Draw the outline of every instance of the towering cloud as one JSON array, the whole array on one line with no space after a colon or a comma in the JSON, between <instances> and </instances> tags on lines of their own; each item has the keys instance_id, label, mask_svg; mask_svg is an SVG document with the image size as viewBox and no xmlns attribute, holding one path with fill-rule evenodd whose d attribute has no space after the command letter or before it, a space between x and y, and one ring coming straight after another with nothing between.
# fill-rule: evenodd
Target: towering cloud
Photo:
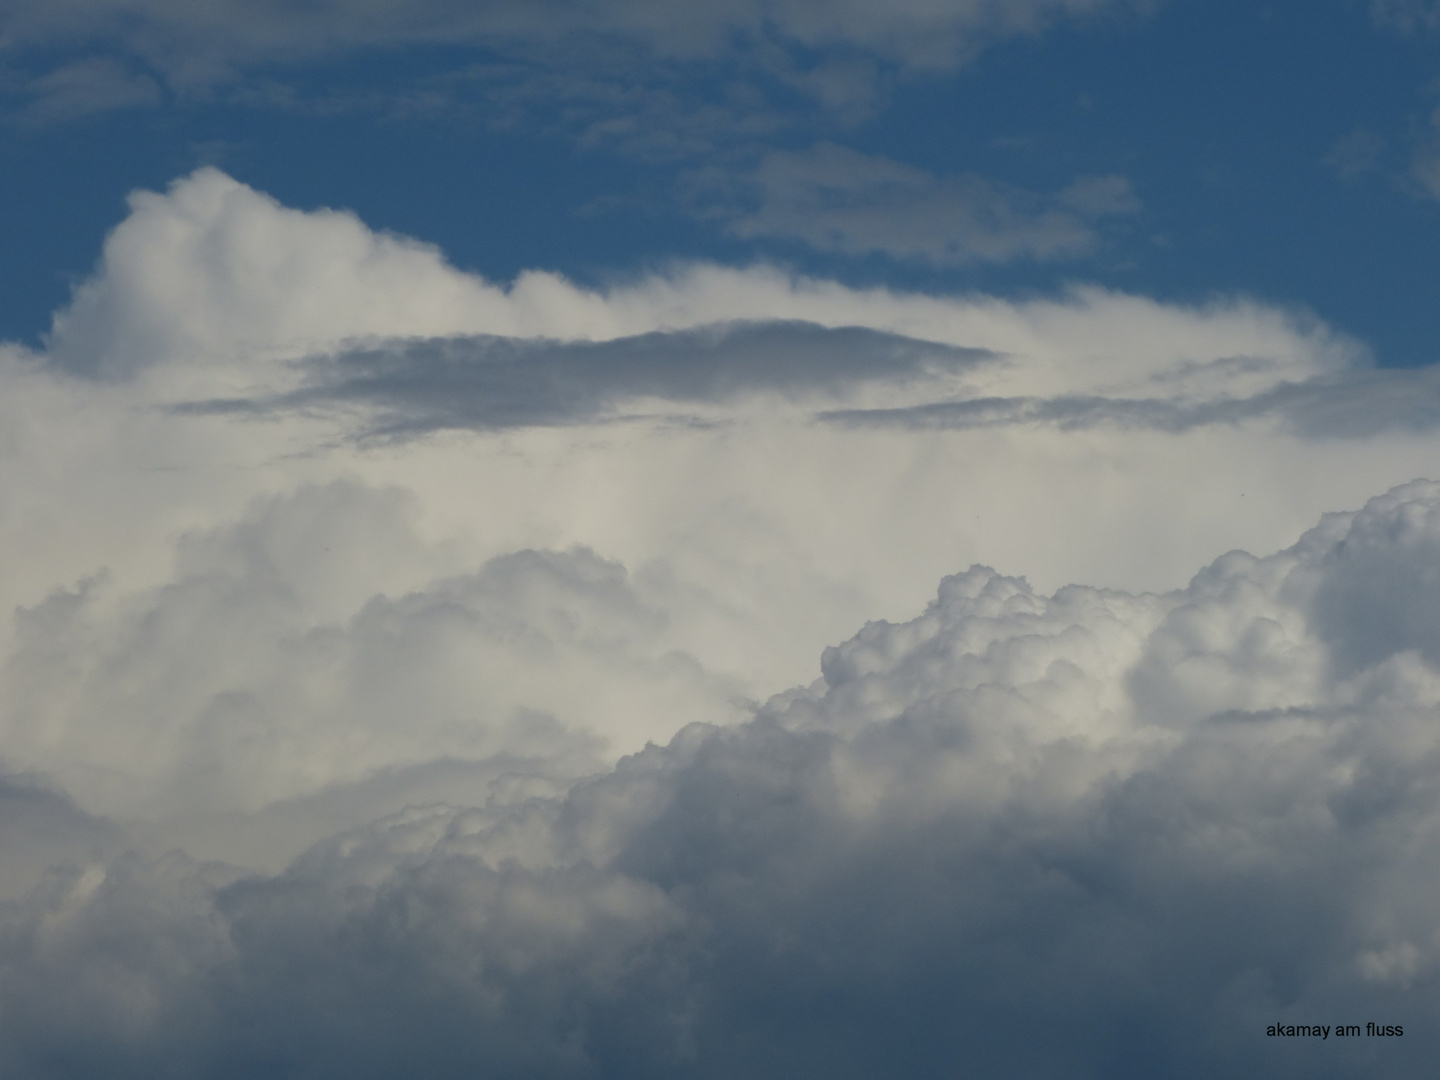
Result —
<instances>
[{"instance_id":1,"label":"towering cloud","mask_svg":"<svg viewBox=\"0 0 1440 1080\"><path fill-rule=\"evenodd\" d=\"M0 1072L7 1076L389 1076L417 1071L538 1076L912 1075L950 1070L1042 1076L1412 1076L1431 1057L1437 934L1430 906L1440 672L1440 486L1411 480L1433 463L1433 376L1370 370L1363 348L1307 316L1239 299L1191 309L1094 289L1022 302L861 290L757 267L690 266L598 291L538 271L501 286L455 270L433 247L373 232L343 211L296 212L212 170L138 197L41 351L0 351L1 603L14 614L0 641ZM1404 1037L1270 1038L1267 1025L1403 1025Z\"/></svg>"},{"instance_id":2,"label":"towering cloud","mask_svg":"<svg viewBox=\"0 0 1440 1080\"><path fill-rule=\"evenodd\" d=\"M383 1076L414 1068L556 1076L783 1075L805 1062L842 1076L905 1075L947 1067L1051 1075L1410 1075L1430 1057L1436 930L1430 904L1440 678L1432 665L1440 486L1418 482L1323 522L1292 548L1264 559L1232 552L1175 593L1142 595L1070 586L1049 597L981 566L946 579L928 610L905 624L874 623L823 656L823 680L772 699L751 722L725 729L697 724L557 796L490 793L481 806L417 806L318 844L277 876L247 875L170 856L57 873L10 914L3 955L6 1070L18 1075L234 1074ZM1377 1016L1407 1033L1383 1047L1367 1037L1277 1044L1267 1024L1354 1022Z\"/></svg>"}]
</instances>

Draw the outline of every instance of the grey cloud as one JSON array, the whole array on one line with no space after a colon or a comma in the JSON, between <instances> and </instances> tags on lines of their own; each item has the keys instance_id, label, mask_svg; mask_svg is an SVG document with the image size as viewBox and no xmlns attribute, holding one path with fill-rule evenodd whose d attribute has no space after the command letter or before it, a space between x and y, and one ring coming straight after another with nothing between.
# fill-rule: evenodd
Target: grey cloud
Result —
<instances>
[{"instance_id":1,"label":"grey cloud","mask_svg":"<svg viewBox=\"0 0 1440 1080\"><path fill-rule=\"evenodd\" d=\"M1141 205L1128 178L1120 175L1080 177L1056 196L1056 201L1072 208L1088 218L1129 215L1140 211Z\"/></svg>"},{"instance_id":2,"label":"grey cloud","mask_svg":"<svg viewBox=\"0 0 1440 1080\"><path fill-rule=\"evenodd\" d=\"M969 0L941 5L915 0L889 5L882 19L864 4L729 0L696 8L629 0L593 4L574 0L462 2L458 0L332 0L323 4L176 3L172 0L17 0L0 11L0 44L27 70L66 50L115 52L157 74L172 97L322 112L359 111L399 118L442 115L460 122L552 132L653 160L714 160L714 155L796 127L843 128L873 114L895 80L954 69L997 40L1042 32L1057 22L1146 10L1151 0ZM345 72L331 72L323 89L291 76L306 63L382 50L419 49L444 45L446 57L425 76L377 80L372 66L365 66L366 82L347 85ZM130 102L146 87L137 82L125 89Z\"/></svg>"},{"instance_id":3,"label":"grey cloud","mask_svg":"<svg viewBox=\"0 0 1440 1080\"><path fill-rule=\"evenodd\" d=\"M628 0L597 5L561 0L538 4L498 0L477 4L440 0L422 2L341 0L321 5L248 5L231 0L201 5L162 0L22 0L8 5L0 24L0 39L12 46L101 37L119 38L183 77L200 78L229 64L290 58L357 48L415 43L571 43L588 38L635 41L663 55L695 56L723 52L737 42L768 35L812 49L857 48L909 65L943 68L963 61L978 47L996 38L1037 32L1058 19L1144 6L1111 0L967 0L939 6L915 0L889 6L883 16L864 3L817 4L804 0L765 4L734 0L693 9Z\"/></svg>"},{"instance_id":4,"label":"grey cloud","mask_svg":"<svg viewBox=\"0 0 1440 1080\"><path fill-rule=\"evenodd\" d=\"M723 730L696 724L557 797L413 808L318 844L278 876L247 876L181 859L115 861L103 878L59 877L7 916L0 942L0 1067L14 1076L381 1077L415 1072L558 1077L908 1076L955 1072L1043 1077L1411 1077L1434 1060L1439 955L1433 898L1440 841L1440 686L1432 617L1440 536L1440 484L1418 482L1323 521L1290 549L1262 559L1234 551L1170 595L1137 595L1072 586L1047 597L981 566L945 579L930 607L908 623L875 622L823 656L824 681L777 697L751 723ZM1267 1037L1275 1022L1333 1026L1326 1041ZM1401 1038L1338 1037L1333 1024L1403 1024ZM1387 603L1403 581L1417 591L1410 614Z\"/></svg>"},{"instance_id":5,"label":"grey cloud","mask_svg":"<svg viewBox=\"0 0 1440 1080\"><path fill-rule=\"evenodd\" d=\"M1372 17L1378 24L1406 32L1440 29L1440 5L1431 0L1371 0L1370 9Z\"/></svg>"},{"instance_id":6,"label":"grey cloud","mask_svg":"<svg viewBox=\"0 0 1440 1080\"><path fill-rule=\"evenodd\" d=\"M461 112L494 129L544 131L572 137L584 148L602 147L650 161L692 160L754 141L762 141L806 123L824 122L814 108L780 108L774 103L764 75L811 89L825 108L847 105L840 88L816 73L815 78L768 70L759 78L755 72L718 71L715 78L727 84L723 96L695 93L689 82L695 75L694 66L609 57L556 70L538 63L488 63L441 75L390 107L401 116L416 112ZM864 100L876 91L873 83L853 89Z\"/></svg>"},{"instance_id":7,"label":"grey cloud","mask_svg":"<svg viewBox=\"0 0 1440 1080\"><path fill-rule=\"evenodd\" d=\"M973 174L939 176L906 164L867 155L833 144L819 144L804 152L772 151L750 175L696 174L689 182L690 200L707 215L725 220L727 229L739 236L796 239L816 249L854 254L879 253L941 265L1073 257L1091 248L1099 239L1093 225L1100 218L1137 213L1139 205L1127 180L1119 176L1082 178L1053 197L1011 188Z\"/></svg>"},{"instance_id":8,"label":"grey cloud","mask_svg":"<svg viewBox=\"0 0 1440 1080\"><path fill-rule=\"evenodd\" d=\"M375 411L367 430L371 435L410 435L446 428L484 430L593 421L640 399L657 399L678 407L711 404L765 391L789 396L840 395L865 383L901 383L934 373L963 371L995 358L987 351L934 344L858 327L832 329L796 322L724 324L683 331L651 333L612 341L568 343L482 336L394 343L305 360L299 365L309 385L279 397L185 403L179 411L254 413L303 408L359 407Z\"/></svg>"},{"instance_id":9,"label":"grey cloud","mask_svg":"<svg viewBox=\"0 0 1440 1080\"><path fill-rule=\"evenodd\" d=\"M64 792L37 775L0 775L0 904L21 899L48 867L81 865L110 857L124 844L124 832L112 823L82 811Z\"/></svg>"},{"instance_id":10,"label":"grey cloud","mask_svg":"<svg viewBox=\"0 0 1440 1080\"><path fill-rule=\"evenodd\" d=\"M305 385L282 395L183 402L169 407L180 413L264 416L292 410L359 410L358 430L365 438L407 438L439 430L487 430L593 422L623 416L643 401L663 403L678 410L725 403L753 393L777 393L795 400L842 396L863 386L913 386L927 375L976 373L1004 358L985 350L941 345L863 328L829 328L793 322L726 324L591 343L476 336L391 342L298 361ZM1077 394L947 399L893 407L820 409L813 415L822 422L858 427L945 430L1040 424L1071 431L1105 427L1183 432L1214 425L1272 421L1305 438L1368 438L1387 432L1425 433L1440 427L1440 371L1423 369L1363 369L1271 386L1248 397L1194 398L1182 395L1127 398ZM1217 372L1264 370L1263 359L1236 357L1211 362Z\"/></svg>"},{"instance_id":11,"label":"grey cloud","mask_svg":"<svg viewBox=\"0 0 1440 1080\"><path fill-rule=\"evenodd\" d=\"M1436 199L1440 199L1440 154L1431 149L1417 155L1412 163L1411 176L1420 186L1424 193Z\"/></svg>"},{"instance_id":12,"label":"grey cloud","mask_svg":"<svg viewBox=\"0 0 1440 1080\"><path fill-rule=\"evenodd\" d=\"M92 57L69 63L29 82L23 89L23 95L30 99L17 116L22 122L36 125L72 120L95 114L159 104L162 96L159 86L150 76L133 71L126 65L112 58Z\"/></svg>"},{"instance_id":13,"label":"grey cloud","mask_svg":"<svg viewBox=\"0 0 1440 1080\"><path fill-rule=\"evenodd\" d=\"M1431 115L1431 129L1427 136L1420 140L1413 153L1410 168L1410 178L1416 183L1423 194L1440 200L1440 108Z\"/></svg>"},{"instance_id":14,"label":"grey cloud","mask_svg":"<svg viewBox=\"0 0 1440 1080\"><path fill-rule=\"evenodd\" d=\"M1375 170L1381 156L1387 148L1387 143L1383 136L1365 129L1355 129L1337 140L1324 160L1343 180L1352 180Z\"/></svg>"},{"instance_id":15,"label":"grey cloud","mask_svg":"<svg viewBox=\"0 0 1440 1080\"><path fill-rule=\"evenodd\" d=\"M1214 405L1188 409L1162 399L1133 400L1077 395L1047 399L1024 397L992 397L930 403L894 408L829 410L818 414L823 421L858 427L893 427L914 430L955 430L1023 424L1052 424L1068 430L1107 425L1179 431L1216 421L1219 409Z\"/></svg>"},{"instance_id":16,"label":"grey cloud","mask_svg":"<svg viewBox=\"0 0 1440 1080\"><path fill-rule=\"evenodd\" d=\"M1432 368L1359 371L1297 383L1284 383L1247 398L1228 398L1196 402L1167 398L1114 398L1092 395L1064 395L1051 398L1030 397L984 398L936 402L898 408L829 410L818 414L825 421L847 425L944 430L1040 423L1070 430L1107 426L1181 432L1204 426L1270 419L1307 438L1367 438L1387 432L1424 433L1440 427L1440 374Z\"/></svg>"}]
</instances>

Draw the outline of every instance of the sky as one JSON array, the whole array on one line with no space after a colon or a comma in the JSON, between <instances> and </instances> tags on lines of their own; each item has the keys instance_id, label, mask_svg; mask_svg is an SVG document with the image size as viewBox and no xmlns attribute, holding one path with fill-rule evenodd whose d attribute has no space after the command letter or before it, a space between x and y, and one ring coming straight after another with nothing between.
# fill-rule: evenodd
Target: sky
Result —
<instances>
[{"instance_id":1,"label":"sky","mask_svg":"<svg viewBox=\"0 0 1440 1080\"><path fill-rule=\"evenodd\" d=\"M1417 1076L1440 1051L1440 614L1440 304L1440 7L1427 0L1067 0L602 2L10 0L0 18L0 873L0 1075L19 1078L758 1077L1399 1077Z\"/></svg>"}]
</instances>

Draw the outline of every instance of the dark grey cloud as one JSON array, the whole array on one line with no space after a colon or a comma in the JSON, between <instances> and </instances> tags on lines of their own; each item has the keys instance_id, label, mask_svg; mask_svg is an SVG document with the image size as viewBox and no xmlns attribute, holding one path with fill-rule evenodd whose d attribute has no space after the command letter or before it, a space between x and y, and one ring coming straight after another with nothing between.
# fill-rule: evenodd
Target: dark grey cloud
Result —
<instances>
[{"instance_id":1,"label":"dark grey cloud","mask_svg":"<svg viewBox=\"0 0 1440 1080\"><path fill-rule=\"evenodd\" d=\"M936 344L858 327L827 328L798 322L724 324L673 332L657 332L602 342L566 342L482 336L395 342L302 360L299 365L307 386L276 397L187 403L179 411L265 414L279 410L353 408L367 411L369 435L405 436L443 429L491 430L522 426L567 424L601 419L643 399L657 399L678 408L718 403L761 392L790 396L839 395L867 383L903 383L932 373L964 371L994 359L991 352Z\"/></svg>"},{"instance_id":2,"label":"dark grey cloud","mask_svg":"<svg viewBox=\"0 0 1440 1080\"><path fill-rule=\"evenodd\" d=\"M37 774L0 774L0 903L19 900L47 867L77 865L112 856L125 841L122 829L79 808L69 796Z\"/></svg>"},{"instance_id":3,"label":"dark grey cloud","mask_svg":"<svg viewBox=\"0 0 1440 1080\"><path fill-rule=\"evenodd\" d=\"M1291 549L1264 559L1233 551L1171 595L1137 595L1072 586L1047 597L981 566L945 579L929 609L905 624L875 622L823 656L824 680L773 699L751 722L725 730L694 724L563 795L412 808L317 844L278 876L250 875L181 858L114 860L103 875L58 874L5 917L0 937L0 1068L13 1077L387 1077L415 1074L548 1077L906 1077L956 1072L1037 1077L1415 1077L1435 1058L1440 964L1433 899L1440 851L1440 684L1433 618L1411 616L1440 605L1440 484L1418 482L1323 521ZM1275 1023L1326 1025L1325 1040L1267 1036ZM1336 1024L1402 1025L1401 1037L1339 1036ZM1384 602L1402 580L1415 595L1408 610Z\"/></svg>"},{"instance_id":4,"label":"dark grey cloud","mask_svg":"<svg viewBox=\"0 0 1440 1080\"><path fill-rule=\"evenodd\" d=\"M347 410L359 413L366 437L408 437L439 430L484 430L583 423L622 416L640 400L672 405L681 420L686 407L720 404L754 393L776 393L797 400L841 395L866 385L903 386L931 374L961 374L1004 359L988 350L959 348L858 327L827 328L800 322L718 324L694 330L656 332L602 342L560 342L483 335L388 342L297 361L305 385L280 395L184 402L171 407L179 412L264 416L296 410ZM859 427L949 430L1039 424L1074 431L1108 426L1179 433L1207 426L1271 420L1306 438L1367 438L1387 432L1424 433L1440 428L1440 369L1358 369L1272 386L1247 397L1160 396L1137 398L1084 394L947 399L897 407L821 409L814 415L823 422ZM1261 364L1238 358L1220 363L1242 371Z\"/></svg>"}]
</instances>

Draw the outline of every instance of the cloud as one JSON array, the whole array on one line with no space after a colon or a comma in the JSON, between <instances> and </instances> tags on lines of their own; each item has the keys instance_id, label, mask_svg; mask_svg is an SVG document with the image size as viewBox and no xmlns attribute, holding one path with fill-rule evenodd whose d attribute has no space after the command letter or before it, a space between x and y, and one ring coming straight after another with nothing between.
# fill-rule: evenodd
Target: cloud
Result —
<instances>
[{"instance_id":1,"label":"cloud","mask_svg":"<svg viewBox=\"0 0 1440 1080\"><path fill-rule=\"evenodd\" d=\"M1405 32L1411 32L1440 28L1440 7L1429 0L1371 0L1370 10L1372 17L1377 24Z\"/></svg>"},{"instance_id":2,"label":"cloud","mask_svg":"<svg viewBox=\"0 0 1440 1080\"><path fill-rule=\"evenodd\" d=\"M1412 482L1349 512L1320 516L1434 467L1434 373L1374 370L1365 347L1307 314L1236 297L1188 307L1086 286L1023 301L855 288L764 267L678 266L592 290L540 270L500 284L458 271L431 245L372 231L347 211L289 209L212 169L137 197L40 351L0 346L0 605L13 616L0 627L0 1072L7 1076L384 1076L411 1071L589 1077L939 1074L961 1063L984 1075L1411 1076L1433 1057L1435 717L1440 705L1440 485ZM1267 1024L1402 1023L1403 1039L1280 1046ZM1094 210L1124 204L1124 186L1100 181L1065 196Z\"/></svg>"},{"instance_id":3,"label":"cloud","mask_svg":"<svg viewBox=\"0 0 1440 1080\"><path fill-rule=\"evenodd\" d=\"M468 783L529 776L537 783L585 774L623 750L670 736L678 714L723 723L745 716L745 696L734 682L710 673L666 638L666 612L650 603L622 567L589 551L519 551L492 559L474 572L386 594L438 560L413 534L411 497L340 482L262 501L237 523L183 537L170 583L106 603L104 582L89 582L19 611L7 667L5 752L78 792L88 810L130 820L183 822L198 815L248 814L347 789L390 772L393 788L411 797L418 788L414 769L440 761L482 764L468 771ZM397 795L371 783L372 795L383 801Z\"/></svg>"},{"instance_id":4,"label":"cloud","mask_svg":"<svg viewBox=\"0 0 1440 1080\"><path fill-rule=\"evenodd\" d=\"M1430 131L1415 146L1410 166L1410 178L1418 187L1420 195L1440 199L1440 108L1431 115Z\"/></svg>"},{"instance_id":5,"label":"cloud","mask_svg":"<svg viewBox=\"0 0 1440 1080\"><path fill-rule=\"evenodd\" d=\"M1301 437L1319 439L1359 439L1396 431L1433 432L1440 424L1440 383L1433 368L1349 372L1339 376L1320 376L1297 383L1285 382L1247 397L1226 397L1216 400L1186 401L1169 398L1117 398L1066 394L1051 398L1012 398L980 397L891 408L827 410L819 414L822 419L847 425L949 430L1009 425L1052 425L1069 431L1105 427L1181 432L1209 425L1236 425L1257 419L1276 420Z\"/></svg>"},{"instance_id":6,"label":"cloud","mask_svg":"<svg viewBox=\"0 0 1440 1080\"><path fill-rule=\"evenodd\" d=\"M119 61L102 57L91 57L66 64L28 83L23 92L31 99L20 115L21 122L34 125L72 120L99 113L157 105L162 97L158 84L149 76L135 72Z\"/></svg>"},{"instance_id":7,"label":"cloud","mask_svg":"<svg viewBox=\"0 0 1440 1080\"><path fill-rule=\"evenodd\" d=\"M636 0L588 6L563 0L538 5L500 1L468 6L447 1L363 3L347 0L317 8L273 7L258 11L233 1L196 7L151 0L68 0L62 4L25 1L8 7L0 32L12 46L114 36L182 81L206 77L230 65L289 59L359 49L425 43L563 48L586 39L629 41L663 56L697 57L726 51L736 43L768 36L809 50L856 49L919 68L949 67L964 61L976 48L997 38L1037 32L1058 19L1087 17L1126 8L1114 0L968 0L939 7L914 0L893 6L882 19L864 4L846 3L819 6L800 0L764 5L734 0L683 13Z\"/></svg>"},{"instance_id":8,"label":"cloud","mask_svg":"<svg viewBox=\"0 0 1440 1080\"><path fill-rule=\"evenodd\" d=\"M877 253L939 265L1073 257L1090 249L1098 240L1092 225L1096 219L1134 213L1140 208L1127 180L1120 176L1081 178L1059 195L1048 197L999 185L973 174L942 177L908 165L823 142L804 152L771 151L750 176L739 179L699 174L691 182L704 206L710 186L737 202L707 209L709 215L728 219L726 229L739 236L795 239L817 249L852 254Z\"/></svg>"},{"instance_id":9,"label":"cloud","mask_svg":"<svg viewBox=\"0 0 1440 1080\"><path fill-rule=\"evenodd\" d=\"M875 622L823 655L824 680L777 697L750 723L720 729L696 724L557 797L413 808L318 844L278 875L243 876L181 859L128 860L58 878L9 915L0 968L8 1021L0 1047L8 1072L68 1076L168 1068L193 1076L228 1075L261 1061L273 1075L387 1076L404 1067L564 1076L785 1075L803 1060L845 1077L954 1067L1048 1075L1406 1076L1433 1057L1434 888L1436 712L1434 557L1440 541L1440 485L1418 482L1323 520L1290 549L1262 558L1232 551L1174 593L1144 594L1070 586L1048 596L982 566L946 578L925 612L902 623ZM1390 1041L1332 1036L1315 1046L1269 1040L1267 1024L1360 1023L1380 1015L1407 1033Z\"/></svg>"},{"instance_id":10,"label":"cloud","mask_svg":"<svg viewBox=\"0 0 1440 1080\"><path fill-rule=\"evenodd\" d=\"M1238 297L1187 307L1090 287L1023 301L853 288L760 266L683 265L591 290L539 270L499 284L454 269L433 246L372 231L346 211L289 209L213 170L201 170L162 194L139 194L71 305L58 314L44 356L5 352L3 411L10 446L0 466L11 515L0 520L0 540L33 571L0 586L6 608L31 607L108 567L115 598L170 584L175 537L240 521L253 501L342 480L413 493L430 543L454 543L439 561L418 557L364 595L406 593L518 550L587 547L635 572L675 574L676 589L726 601L683 604L687 651L725 673L770 671L752 694L802 680L820 646L852 623L918 600L956 560L1017 563L1050 588L1075 579L1162 587L1218 548L1277 544L1338 498L1353 500L1424 471L1431 453L1421 409L1398 373L1376 373L1362 404L1346 407L1342 390L1368 378L1366 349L1309 316ZM1056 402L1056 423L1034 425L1024 416L944 432L816 423L817 412L970 409L983 401ZM1285 399L1291 416L1312 415L1300 437L1273 430ZM1056 528L1072 538L1060 548L1042 539ZM366 444L381 429L404 440Z\"/></svg>"},{"instance_id":11,"label":"cloud","mask_svg":"<svg viewBox=\"0 0 1440 1080\"><path fill-rule=\"evenodd\" d=\"M1370 371L1365 348L1307 315L1236 297L1188 307L1089 287L1022 301L857 289L759 266L684 265L590 290L541 270L498 284L454 269L433 246L372 231L346 211L289 209L211 169L138 196L40 352L0 348L0 542L19 571L0 580L0 605L16 616L0 627L0 758L12 773L40 776L84 813L112 819L145 858L172 849L275 873L304 846L416 803L545 797L696 720L733 727L774 692L815 679L821 649L867 619L904 617L956 566L980 561L1025 574L1043 591L1077 580L1134 590L1171 588L1214 551L1279 545L1322 511L1422 473L1434 462L1426 374ZM40 861L12 871L33 885Z\"/></svg>"},{"instance_id":12,"label":"cloud","mask_svg":"<svg viewBox=\"0 0 1440 1080\"><path fill-rule=\"evenodd\" d=\"M292 351L345 334L413 335L495 327L520 329L495 311L501 292L448 268L436 248L410 240L371 232L352 215L328 210L311 214L290 210L207 166L173 188L169 196L138 192L131 197L132 214L106 239L103 278L81 286L68 309L57 316L48 351L56 361L76 369L119 373L200 351L212 354L224 346L232 356L269 347Z\"/></svg>"},{"instance_id":13,"label":"cloud","mask_svg":"<svg viewBox=\"0 0 1440 1080\"><path fill-rule=\"evenodd\" d=\"M1386 140L1380 134L1364 129L1355 129L1336 141L1324 160L1343 180L1353 180L1376 169L1380 157L1387 147Z\"/></svg>"},{"instance_id":14,"label":"cloud","mask_svg":"<svg viewBox=\"0 0 1440 1080\"><path fill-rule=\"evenodd\" d=\"M1179 432L1271 420L1305 439L1364 439L1390 432L1431 433L1440 425L1440 385L1433 369L1352 370L1277 382L1274 361L1252 357L1224 358L1189 369L1177 380L1155 380L1159 396L1131 397L1065 392L1052 397L998 397L975 392L958 399L944 397L948 390L984 384L1009 365L1004 354L946 346L858 328L829 328L799 322L726 324L593 342L572 343L496 337L467 337L395 342L300 360L305 385L284 394L181 402L170 407L178 415L272 416L303 411L360 417L359 439L410 439L441 431L487 431L632 420L656 410L681 424L727 422L745 398L777 394L823 422L862 427L944 431L1040 425L1071 431L1103 428ZM922 402L876 407L832 407L876 387Z\"/></svg>"},{"instance_id":15,"label":"cloud","mask_svg":"<svg viewBox=\"0 0 1440 1080\"><path fill-rule=\"evenodd\" d=\"M0 904L22 900L50 867L83 864L115 856L125 842L122 831L107 821L84 812L66 795L43 777L32 775L0 775L0 835L5 873L0 879Z\"/></svg>"},{"instance_id":16,"label":"cloud","mask_svg":"<svg viewBox=\"0 0 1440 1080\"><path fill-rule=\"evenodd\" d=\"M728 0L684 13L643 0L458 3L454 0L337 0L321 5L251 5L232 0L190 6L165 0L18 0L0 14L0 44L29 79L44 76L43 65L81 63L96 51L151 73L120 89L130 106L155 97L151 74L164 85L164 100L195 107L217 104L318 113L358 112L395 121L444 118L448 123L561 137L656 163L714 161L719 152L749 154L786 131L842 132L882 109L895 83L953 71L996 42L1045 32L1052 27L1148 11L1152 0L975 0L938 6L921 0L892 5L882 19L858 3ZM384 54L409 54L419 65L375 65L369 59ZM54 111L29 110L30 123L51 122L66 116L64 102ZM312 77L317 63L326 67L322 80ZM91 93L84 108L105 103Z\"/></svg>"},{"instance_id":17,"label":"cloud","mask_svg":"<svg viewBox=\"0 0 1440 1080\"><path fill-rule=\"evenodd\" d=\"M329 416L343 436L408 437L444 430L493 431L657 415L712 423L774 409L848 424L950 430L1045 423L1076 431L1102 425L1181 432L1207 426L1277 420L1305 439L1368 438L1390 431L1430 431L1434 380L1428 371L1371 371L1365 350L1306 315L1235 300L1188 309L1086 287L1055 298L1008 304L982 297L944 299L842 287L758 267L691 266L601 290L586 290L546 271L525 272L508 288L453 269L436 249L406 238L373 233L348 212L291 210L212 169L202 169L164 195L136 194L131 214L108 239L99 271L55 319L47 359L67 371L121 381L145 375L148 399L182 415ZM1122 187L1101 181L1081 193L1092 202L1122 198Z\"/></svg>"},{"instance_id":18,"label":"cloud","mask_svg":"<svg viewBox=\"0 0 1440 1080\"><path fill-rule=\"evenodd\" d=\"M194 369L242 358L253 378L257 360L331 351L355 340L483 334L568 341L603 340L737 321L802 321L830 327L859 327L940 344L1018 354L1051 353L1049 377L1104 386L1109 379L1150 378L1219 353L1270 357L1283 367L1311 372L1354 362L1359 347L1300 317L1239 301L1189 309L1083 288L1064 300L1009 304L986 298L934 298L793 277L763 266L740 270L701 264L592 292L545 271L526 271L507 289L453 269L436 248L410 239L373 232L347 211L294 211L208 167L174 183L168 194L135 193L130 216L108 237L97 274L78 289L69 307L57 314L47 347L50 359L72 370L126 374L146 366L204 358ZM1108 179L1074 189L1068 197L1114 201L1125 193ZM1056 339L1073 340L1087 358L1082 365L1053 362Z\"/></svg>"},{"instance_id":19,"label":"cloud","mask_svg":"<svg viewBox=\"0 0 1440 1080\"><path fill-rule=\"evenodd\" d=\"M181 413L233 412L254 415L301 409L364 409L375 414L368 436L410 437L442 429L486 430L593 422L652 401L664 407L700 408L761 394L840 398L866 382L900 384L974 368L995 357L985 350L939 345L856 327L831 329L808 323L767 322L726 324L593 342L565 342L497 337L423 339L308 358L300 362L306 385L275 398L186 402L173 407Z\"/></svg>"}]
</instances>

